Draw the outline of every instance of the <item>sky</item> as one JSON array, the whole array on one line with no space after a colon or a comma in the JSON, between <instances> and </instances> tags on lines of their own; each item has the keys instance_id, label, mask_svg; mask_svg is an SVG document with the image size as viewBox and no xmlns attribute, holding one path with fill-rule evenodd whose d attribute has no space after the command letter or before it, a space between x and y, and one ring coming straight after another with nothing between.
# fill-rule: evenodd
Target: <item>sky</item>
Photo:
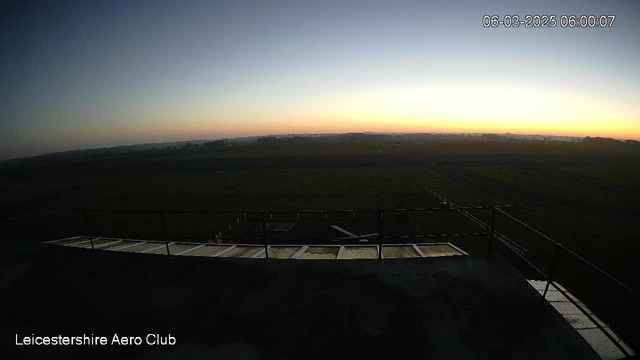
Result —
<instances>
[{"instance_id":1,"label":"sky","mask_svg":"<svg viewBox=\"0 0 640 360\"><path fill-rule=\"evenodd\" d=\"M396 132L484 132L578 136L599 136L640 140L640 0L601 0L551 1L544 0L446 1L303 0L161 1L22 1L0 5L0 160L63 150L155 142L273 134L373 131ZM518 15L523 18L527 15L557 15L557 28L483 28L483 15ZM560 28L561 15L616 15L612 28Z\"/></svg>"}]
</instances>

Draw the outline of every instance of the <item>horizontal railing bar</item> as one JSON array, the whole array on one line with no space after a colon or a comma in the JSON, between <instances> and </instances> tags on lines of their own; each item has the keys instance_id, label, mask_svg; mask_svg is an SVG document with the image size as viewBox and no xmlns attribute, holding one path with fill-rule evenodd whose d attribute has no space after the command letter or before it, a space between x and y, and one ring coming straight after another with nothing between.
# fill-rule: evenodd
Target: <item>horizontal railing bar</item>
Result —
<instances>
[{"instance_id":1,"label":"horizontal railing bar","mask_svg":"<svg viewBox=\"0 0 640 360\"><path fill-rule=\"evenodd\" d=\"M381 237L384 239L394 239L415 238L413 239L420 238L447 237L471 236L483 236L491 234L490 232L473 232L471 233L449 233L437 234L415 235L407 235L385 236Z\"/></svg>"},{"instance_id":2,"label":"horizontal railing bar","mask_svg":"<svg viewBox=\"0 0 640 360\"><path fill-rule=\"evenodd\" d=\"M451 211L460 209L467 210L488 210L494 207L499 208L514 208L518 205L504 204L506 205L492 205L470 206L451 208L438 208L440 207L430 208L382 209L378 210L364 209L356 209L350 210L346 209L334 210L289 210L285 211L281 210L254 210L250 211L236 210L178 210L139 210L117 209L95 209L73 208L45 209L49 211L80 212L115 213L158 214L162 213L167 214L227 214L231 215L246 214L311 214L354 213L369 213L374 214L378 212L417 212L440 211Z\"/></svg>"},{"instance_id":3,"label":"horizontal railing bar","mask_svg":"<svg viewBox=\"0 0 640 360\"><path fill-rule=\"evenodd\" d=\"M436 234L414 235L407 235L385 236L382 238L388 240L393 239L419 239L445 237L483 236L489 235L489 232L475 232L471 233L448 233ZM343 242L344 239L329 237L268 237L268 242L279 241L326 241ZM263 243L264 239L260 237L241 236L243 237L225 237L222 239L226 242L220 244L228 244L228 241L255 241ZM165 237L161 235L139 234L126 234L129 238L126 240L144 240L142 239L131 239L130 237L135 237L139 236L145 240L153 240L162 241ZM189 239L210 240L214 238L207 236L173 236L169 235L165 239L172 241L180 241L180 239L191 240ZM98 232L91 236L114 237L119 239L118 235L126 235L117 233L102 233ZM377 238L377 235L370 238ZM344 241L346 244L350 241ZM361 244L366 245L366 243Z\"/></svg>"}]
</instances>

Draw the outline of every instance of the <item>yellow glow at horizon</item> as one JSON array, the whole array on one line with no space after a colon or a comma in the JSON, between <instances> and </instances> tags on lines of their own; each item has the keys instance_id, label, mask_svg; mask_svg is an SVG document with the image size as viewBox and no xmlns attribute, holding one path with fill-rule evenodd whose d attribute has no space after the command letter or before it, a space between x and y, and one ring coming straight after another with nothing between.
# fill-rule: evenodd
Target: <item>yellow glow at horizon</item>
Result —
<instances>
[{"instance_id":1,"label":"yellow glow at horizon","mask_svg":"<svg viewBox=\"0 0 640 360\"><path fill-rule=\"evenodd\" d=\"M551 89L536 89L503 85L491 87L484 85L459 87L449 86L428 87L372 88L350 96L344 94L334 99L307 104L289 115L289 119L335 119L330 123L339 131L343 128L378 131L477 132L499 132L553 134L560 135L589 136L640 137L639 113L603 99L591 98L587 95L565 93Z\"/></svg>"},{"instance_id":2,"label":"yellow glow at horizon","mask_svg":"<svg viewBox=\"0 0 640 360\"><path fill-rule=\"evenodd\" d=\"M626 108L607 99L591 97L587 94L576 94L559 89L516 86L508 84L473 86L457 86L442 84L432 84L428 86L409 86L405 84L387 85L362 89L348 89L328 95L321 94L311 99L284 101L278 104L267 104L254 101L232 101L213 106L209 103L176 110L175 115L170 112L147 117L145 121L129 130L158 134L172 132L176 135L198 137L219 136L239 136L295 133L369 131L408 132L488 132L526 134L543 134L577 136L599 136L640 139L640 118L638 110Z\"/></svg>"}]
</instances>

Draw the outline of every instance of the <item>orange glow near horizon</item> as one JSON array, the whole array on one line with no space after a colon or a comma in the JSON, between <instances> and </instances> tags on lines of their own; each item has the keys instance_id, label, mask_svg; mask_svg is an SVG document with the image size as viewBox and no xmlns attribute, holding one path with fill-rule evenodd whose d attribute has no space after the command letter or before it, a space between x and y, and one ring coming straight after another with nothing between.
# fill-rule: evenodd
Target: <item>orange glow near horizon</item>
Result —
<instances>
[{"instance_id":1,"label":"orange glow near horizon","mask_svg":"<svg viewBox=\"0 0 640 360\"><path fill-rule=\"evenodd\" d=\"M602 98L592 98L584 94L573 94L557 90L529 88L475 87L456 88L439 85L430 87L404 86L366 89L362 91L352 91L276 106L248 103L246 107L231 106L212 109L206 105L192 107L187 114L178 110L175 116L151 116L127 130L134 133L144 133L149 136L160 136L168 134L185 139L271 135L301 133L336 133L369 131L378 132L492 133L509 133L527 135L594 136L640 140L640 123L636 111Z\"/></svg>"},{"instance_id":2,"label":"orange glow near horizon","mask_svg":"<svg viewBox=\"0 0 640 360\"><path fill-rule=\"evenodd\" d=\"M318 116L303 116L295 118L275 120L258 124L252 124L248 127L243 126L235 127L234 123L238 125L246 122L237 120L223 126L210 126L206 124L185 122L179 129L173 128L172 136L178 139L196 139L205 138L257 136L295 134L365 132L432 133L508 133L524 135L545 135L583 137L605 137L640 140L640 129L624 126L624 120L615 119L606 125L595 123L586 124L577 128L560 123L543 126L535 124L525 124L517 126L504 122L485 123L477 120L446 120L430 118L374 117L355 118L351 117L340 117L322 118ZM146 135L161 137L165 135L162 127L155 127L154 131L145 131ZM167 142L172 138L167 137Z\"/></svg>"},{"instance_id":3,"label":"orange glow near horizon","mask_svg":"<svg viewBox=\"0 0 640 360\"><path fill-rule=\"evenodd\" d=\"M0 59L5 68L0 100L0 159L77 149L149 143L270 135L361 132L485 133L610 138L640 140L640 72L638 68L640 23L622 15L639 12L640 3L631 1L516 2L505 0L468 4L455 1L409 1L400 6L391 1L248 1L222 3L217 1L149 3L132 6L126 2L96 6L87 2L70 2L59 9L69 16L54 16L37 6L11 6L7 18L6 52ZM579 30L562 26L540 31L525 28L483 28L481 20L489 8L501 13L566 13L568 5L576 13L619 15L613 27Z\"/></svg>"}]
</instances>

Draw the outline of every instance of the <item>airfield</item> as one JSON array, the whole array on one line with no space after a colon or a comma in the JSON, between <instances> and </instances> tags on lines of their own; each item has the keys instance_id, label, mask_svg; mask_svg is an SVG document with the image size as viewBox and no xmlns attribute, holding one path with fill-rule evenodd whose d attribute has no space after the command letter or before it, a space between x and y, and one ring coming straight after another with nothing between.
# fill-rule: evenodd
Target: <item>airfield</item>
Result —
<instances>
[{"instance_id":1,"label":"airfield","mask_svg":"<svg viewBox=\"0 0 640 360\"><path fill-rule=\"evenodd\" d=\"M3 167L0 189L7 213L1 228L5 247L3 265L11 275L1 298L20 314L32 313L22 325L17 314L2 314L8 329L34 327L40 318L79 327L83 319L63 318L38 308L38 298L46 298L62 314L85 314L104 331L120 331L113 324L132 326L131 319L173 331L196 323L182 338L198 339L180 351L220 351L259 357L308 355L304 346L310 337L317 357L349 355L375 357L446 355L474 358L599 358L584 336L615 328L614 340L622 338L637 349L637 301L630 295L639 284L633 273L637 243L638 153L630 147L609 148L591 144L512 140L442 139L402 139L368 136L356 141L340 139L324 144L287 143L271 146L239 146L231 150L181 149L100 158L67 160ZM573 297L591 314L574 322L553 305L570 302ZM557 300L543 302L534 281L543 281L553 267L554 281L548 295ZM426 325L449 323L457 326L439 331ZM603 269L629 288L611 281L597 269ZM314 305L324 317L307 310ZM438 208L443 211L404 211ZM205 338L201 332L215 335L216 339ZM589 266L572 253L590 261ZM575 312L567 303L559 306ZM318 331L306 326L313 321ZM304 209L327 209L307 213Z\"/></svg>"}]
</instances>

